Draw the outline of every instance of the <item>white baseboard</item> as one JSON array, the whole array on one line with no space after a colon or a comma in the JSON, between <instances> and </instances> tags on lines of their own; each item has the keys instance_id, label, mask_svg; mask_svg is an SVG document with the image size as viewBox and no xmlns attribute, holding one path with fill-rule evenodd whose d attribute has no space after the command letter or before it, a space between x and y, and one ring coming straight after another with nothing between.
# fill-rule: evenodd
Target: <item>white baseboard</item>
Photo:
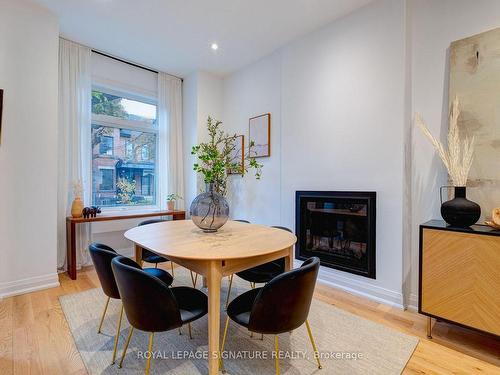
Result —
<instances>
[{"instance_id":1,"label":"white baseboard","mask_svg":"<svg viewBox=\"0 0 500 375\"><path fill-rule=\"evenodd\" d=\"M414 293L411 293L409 297L409 299L407 309L411 311L417 312L418 310L418 295Z\"/></svg>"},{"instance_id":2,"label":"white baseboard","mask_svg":"<svg viewBox=\"0 0 500 375\"><path fill-rule=\"evenodd\" d=\"M0 298L4 298L50 288L57 287L60 285L58 275L56 271L55 273L46 275L39 276L17 280L8 282L0 283Z\"/></svg>"},{"instance_id":3,"label":"white baseboard","mask_svg":"<svg viewBox=\"0 0 500 375\"><path fill-rule=\"evenodd\" d=\"M402 309L403 309L402 297L402 293L393 291L359 280L355 280L340 274L329 268L321 267L318 276L318 282L343 290L352 294L367 298L371 300ZM295 260L295 266L297 267L301 265L301 261Z\"/></svg>"}]
</instances>

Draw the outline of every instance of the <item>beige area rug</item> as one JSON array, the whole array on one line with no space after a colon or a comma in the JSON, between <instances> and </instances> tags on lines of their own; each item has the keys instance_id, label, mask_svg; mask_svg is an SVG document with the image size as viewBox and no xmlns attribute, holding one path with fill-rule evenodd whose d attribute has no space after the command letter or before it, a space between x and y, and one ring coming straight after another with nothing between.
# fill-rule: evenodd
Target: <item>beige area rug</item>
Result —
<instances>
[{"instance_id":1,"label":"beige area rug","mask_svg":"<svg viewBox=\"0 0 500 375\"><path fill-rule=\"evenodd\" d=\"M310 325L322 358L323 370L317 368L305 325L294 331L279 336L281 354L281 373L289 375L302 374L379 374L383 375L400 374L416 347L418 339L346 312L314 299L309 317ZM102 334L97 334L97 328L106 297L99 288L60 297L60 301L78 350L89 374L139 374L144 372L146 362L141 353L147 351L148 333L135 331L121 370L111 363L114 336L120 305L119 301L111 301ZM151 374L187 375L208 373L207 362L205 358L207 349L207 316L192 324L193 339L189 339L187 327L182 327L182 336L177 330L155 334ZM274 336L267 334L261 342L259 334L251 338L248 332L231 321L226 344L227 355L232 357L225 360L226 374L274 374ZM191 285L190 273L182 268L176 268L174 285ZM232 298L250 288L249 283L235 277L231 294ZM124 317L118 351L118 363L128 330L129 324ZM221 306L224 305L229 280L225 278L222 283ZM226 318L222 307L221 318L221 332Z\"/></svg>"}]
</instances>

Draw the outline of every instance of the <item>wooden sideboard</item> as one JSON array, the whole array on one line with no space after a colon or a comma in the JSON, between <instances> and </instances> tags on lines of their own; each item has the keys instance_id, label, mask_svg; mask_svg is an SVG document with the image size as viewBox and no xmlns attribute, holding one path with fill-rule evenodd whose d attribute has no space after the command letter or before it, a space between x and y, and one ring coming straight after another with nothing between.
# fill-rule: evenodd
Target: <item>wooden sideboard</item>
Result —
<instances>
[{"instance_id":1,"label":"wooden sideboard","mask_svg":"<svg viewBox=\"0 0 500 375\"><path fill-rule=\"evenodd\" d=\"M163 216L171 216L173 220L185 220L185 211L177 210L170 211L166 210L145 211L145 212L131 210L129 211L99 214L98 216L86 218L82 217L78 218L74 218L70 216L66 218L66 229L67 251L67 271L71 279L75 280L77 278L76 257L76 224L109 221L122 220L138 218L147 218Z\"/></svg>"},{"instance_id":2,"label":"wooden sideboard","mask_svg":"<svg viewBox=\"0 0 500 375\"><path fill-rule=\"evenodd\" d=\"M438 319L495 335L500 337L500 232L484 225L475 225L469 228L456 228L447 226L445 222L433 220L420 226L419 277L419 313L428 315L427 334L431 338L432 317Z\"/></svg>"}]
</instances>

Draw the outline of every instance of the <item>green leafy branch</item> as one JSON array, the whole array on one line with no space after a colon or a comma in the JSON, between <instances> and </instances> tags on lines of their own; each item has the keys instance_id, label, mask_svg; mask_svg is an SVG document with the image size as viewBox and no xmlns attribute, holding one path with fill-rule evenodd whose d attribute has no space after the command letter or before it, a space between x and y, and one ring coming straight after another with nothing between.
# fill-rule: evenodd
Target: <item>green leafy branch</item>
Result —
<instances>
[{"instance_id":1,"label":"green leafy branch","mask_svg":"<svg viewBox=\"0 0 500 375\"><path fill-rule=\"evenodd\" d=\"M263 165L257 162L255 158L251 157L249 152L244 158L243 164L234 162L232 158L236 149L236 139L238 135L229 135L221 129L222 122L213 119L209 116L207 120L207 127L209 138L208 142L198 144L192 147L191 154L196 156L198 160L192 167L198 173L202 174L205 183L213 183L216 191L225 197L227 190L228 170L240 170L242 176L252 168L255 172L255 178L260 179L262 175L262 171Z\"/></svg>"}]
</instances>

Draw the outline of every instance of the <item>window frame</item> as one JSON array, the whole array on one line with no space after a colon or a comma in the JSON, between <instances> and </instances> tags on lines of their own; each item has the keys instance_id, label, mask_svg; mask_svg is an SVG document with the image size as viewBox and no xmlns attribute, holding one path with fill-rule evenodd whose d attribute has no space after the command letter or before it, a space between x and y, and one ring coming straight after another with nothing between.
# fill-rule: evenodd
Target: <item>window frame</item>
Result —
<instances>
[{"instance_id":1,"label":"window frame","mask_svg":"<svg viewBox=\"0 0 500 375\"><path fill-rule=\"evenodd\" d=\"M154 190L155 204L145 205L121 205L102 207L102 211L110 212L128 210L144 211L157 210L161 207L159 183L161 179L159 175L161 172L158 167L159 145L158 112L158 106L157 99L131 92L127 90L120 90L104 85L93 82L91 90L105 93L121 97L130 100L138 101L156 106L156 123L152 124L138 120L132 120L101 114L97 114L91 113L91 121L89 127L91 133L93 125L143 132L154 134L156 141L153 155L149 149L150 157L154 155ZM92 183L90 195L93 196L94 188ZM90 169L90 174L93 175L93 168L91 164ZM93 151L91 148L91 161L93 157ZM142 185L141 187L141 195L142 193Z\"/></svg>"}]
</instances>

